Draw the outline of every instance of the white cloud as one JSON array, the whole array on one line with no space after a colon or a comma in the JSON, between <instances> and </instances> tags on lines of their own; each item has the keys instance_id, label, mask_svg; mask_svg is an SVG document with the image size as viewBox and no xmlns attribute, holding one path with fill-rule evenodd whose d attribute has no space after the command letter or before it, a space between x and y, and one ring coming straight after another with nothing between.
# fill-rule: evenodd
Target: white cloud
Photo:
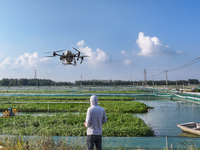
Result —
<instances>
[{"instance_id":1,"label":"white cloud","mask_svg":"<svg viewBox=\"0 0 200 150\"><path fill-rule=\"evenodd\" d=\"M5 59L1 64L0 62L0 67L3 68L21 68L19 67L25 68L36 67L36 66L44 64L49 62L52 59L48 58L44 57L44 58L39 57L38 53L36 52L32 54L30 53L24 53L24 55L22 55L17 58L13 58L9 57Z\"/></svg>"},{"instance_id":2,"label":"white cloud","mask_svg":"<svg viewBox=\"0 0 200 150\"><path fill-rule=\"evenodd\" d=\"M129 65L132 64L132 61L130 60L126 60L123 62L125 65Z\"/></svg>"},{"instance_id":3,"label":"white cloud","mask_svg":"<svg viewBox=\"0 0 200 150\"><path fill-rule=\"evenodd\" d=\"M183 55L189 54L187 52L177 51L178 54L185 54Z\"/></svg>"},{"instance_id":4,"label":"white cloud","mask_svg":"<svg viewBox=\"0 0 200 150\"><path fill-rule=\"evenodd\" d=\"M81 47L85 45L85 44L84 40L82 40L78 42L77 45L77 46Z\"/></svg>"},{"instance_id":5,"label":"white cloud","mask_svg":"<svg viewBox=\"0 0 200 150\"><path fill-rule=\"evenodd\" d=\"M122 49L121 54L126 55L127 55L127 53L124 49L123 51Z\"/></svg>"},{"instance_id":6,"label":"white cloud","mask_svg":"<svg viewBox=\"0 0 200 150\"><path fill-rule=\"evenodd\" d=\"M5 68L6 66L11 64L12 59L13 58L9 57L7 58L1 63L0 64L0 68Z\"/></svg>"},{"instance_id":7,"label":"white cloud","mask_svg":"<svg viewBox=\"0 0 200 150\"><path fill-rule=\"evenodd\" d=\"M90 61L88 62L95 64L93 63L103 62L107 62L111 60L111 57L104 51L98 48L97 47L96 51L94 51L90 48L88 46L86 47L80 46L80 45L84 45L79 43L84 43L84 41L82 40L78 42L77 45L78 46L79 46L79 50L86 55L90 57L86 58Z\"/></svg>"},{"instance_id":8,"label":"white cloud","mask_svg":"<svg viewBox=\"0 0 200 150\"><path fill-rule=\"evenodd\" d=\"M170 48L168 47L170 46L164 45L162 44L160 40L156 37L152 37L152 38L148 36L145 36L143 32L140 32L138 36L138 40L137 38L136 42L141 50L142 51L138 53L139 55L150 56L160 54L165 54L170 55L181 54L177 52L176 52Z\"/></svg>"}]
</instances>

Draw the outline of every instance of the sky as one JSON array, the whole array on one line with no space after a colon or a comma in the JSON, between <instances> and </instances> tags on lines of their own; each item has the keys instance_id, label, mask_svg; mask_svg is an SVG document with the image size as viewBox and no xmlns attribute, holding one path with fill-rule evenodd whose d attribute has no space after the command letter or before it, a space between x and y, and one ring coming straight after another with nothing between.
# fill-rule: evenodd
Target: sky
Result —
<instances>
[{"instance_id":1,"label":"sky","mask_svg":"<svg viewBox=\"0 0 200 150\"><path fill-rule=\"evenodd\" d=\"M93 80L131 80L133 81L144 80L144 73L146 69L146 80L166 80L166 71L168 80L177 80L200 79L199 73L200 73L199 51L200 45L200 18L200 1L180 0L150 0L103 0L99 1L89 0L42 0L38 1L32 0L0 0L0 79L7 78L30 78L49 79L56 81L73 82L79 80ZM63 65L58 57L45 57L53 54L53 51L64 50L69 50L73 53L78 53L71 48L74 47L89 57L85 58L81 65L79 60L76 66L70 65Z\"/></svg>"}]
</instances>

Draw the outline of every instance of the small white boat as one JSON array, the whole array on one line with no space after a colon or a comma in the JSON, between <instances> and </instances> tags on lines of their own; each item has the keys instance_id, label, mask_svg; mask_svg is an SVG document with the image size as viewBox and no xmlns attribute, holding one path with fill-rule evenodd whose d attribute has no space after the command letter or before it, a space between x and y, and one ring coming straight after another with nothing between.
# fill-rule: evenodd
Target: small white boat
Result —
<instances>
[{"instance_id":1,"label":"small white boat","mask_svg":"<svg viewBox=\"0 0 200 150\"><path fill-rule=\"evenodd\" d=\"M188 122L190 123L177 124L177 126L181 128L183 131L198 135L200 135L200 124L198 123L192 122Z\"/></svg>"}]
</instances>

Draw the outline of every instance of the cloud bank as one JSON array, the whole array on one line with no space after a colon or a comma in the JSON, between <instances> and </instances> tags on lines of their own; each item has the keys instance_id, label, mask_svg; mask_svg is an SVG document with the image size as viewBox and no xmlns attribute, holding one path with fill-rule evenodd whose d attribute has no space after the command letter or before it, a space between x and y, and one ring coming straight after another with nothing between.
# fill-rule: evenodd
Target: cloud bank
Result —
<instances>
[{"instance_id":1,"label":"cloud bank","mask_svg":"<svg viewBox=\"0 0 200 150\"><path fill-rule=\"evenodd\" d=\"M163 45L159 39L157 37L153 37L145 36L143 32L140 32L138 36L138 40L137 38L136 42L139 47L141 51L137 54L140 55L147 56L151 56L161 54L170 55L183 54L183 52L177 51L177 52L172 49L168 46L167 45Z\"/></svg>"},{"instance_id":2,"label":"cloud bank","mask_svg":"<svg viewBox=\"0 0 200 150\"><path fill-rule=\"evenodd\" d=\"M109 55L104 51L98 48L97 47L96 51L94 51L90 48L88 46L84 47L83 47L85 44L84 40L82 40L78 42L77 45L78 46L80 51L86 55L90 57L86 58L90 61L88 62L93 64L103 62L108 62L112 60L111 56Z\"/></svg>"},{"instance_id":3,"label":"cloud bank","mask_svg":"<svg viewBox=\"0 0 200 150\"><path fill-rule=\"evenodd\" d=\"M19 58L14 58L8 57L1 63L0 64L0 68L26 68L35 67L39 65L43 65L48 63L50 60L50 58L45 58L47 57L41 58L40 58L37 52L36 52L32 54L30 53L23 53L25 54L18 57Z\"/></svg>"}]
</instances>

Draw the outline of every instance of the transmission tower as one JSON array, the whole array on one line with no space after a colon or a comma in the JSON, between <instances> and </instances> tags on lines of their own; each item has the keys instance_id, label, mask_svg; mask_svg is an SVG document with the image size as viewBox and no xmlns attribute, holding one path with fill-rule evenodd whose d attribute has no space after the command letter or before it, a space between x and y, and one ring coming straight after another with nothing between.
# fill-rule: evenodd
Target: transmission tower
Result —
<instances>
[{"instance_id":1,"label":"transmission tower","mask_svg":"<svg viewBox=\"0 0 200 150\"><path fill-rule=\"evenodd\" d=\"M166 74L166 87L168 85L167 72L170 70L164 70L164 71Z\"/></svg>"},{"instance_id":2,"label":"transmission tower","mask_svg":"<svg viewBox=\"0 0 200 150\"><path fill-rule=\"evenodd\" d=\"M35 74L34 78L36 79L37 78L37 74L35 69Z\"/></svg>"}]
</instances>

